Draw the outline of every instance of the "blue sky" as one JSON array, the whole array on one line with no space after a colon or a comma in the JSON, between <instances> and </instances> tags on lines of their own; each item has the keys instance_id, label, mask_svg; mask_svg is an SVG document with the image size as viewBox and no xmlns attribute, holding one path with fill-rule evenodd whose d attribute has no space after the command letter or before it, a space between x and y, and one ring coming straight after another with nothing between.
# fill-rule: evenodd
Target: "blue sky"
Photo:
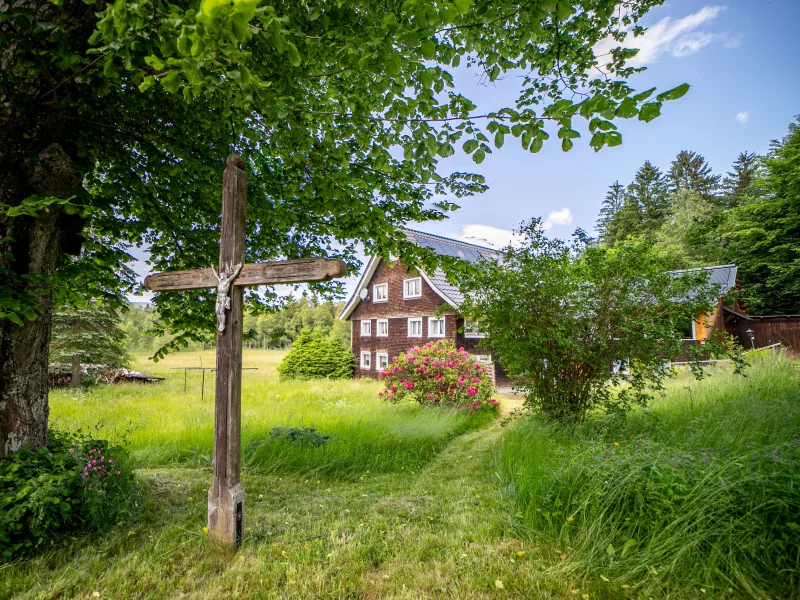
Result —
<instances>
[{"instance_id":1,"label":"blue sky","mask_svg":"<svg viewBox=\"0 0 800 600\"><path fill-rule=\"evenodd\" d=\"M694 0L666 0L663 6L653 9L642 23L650 30L627 44L641 49L637 61L648 70L631 78L631 86L640 91L655 86L662 91L685 82L691 85L690 92L679 100L666 103L659 118L647 125L635 119L618 121L624 144L595 153L588 145L588 136L576 141L574 149L565 154L554 135L538 155L520 149L518 139L507 136L505 145L478 166L460 152L443 163L441 172L458 170L483 173L490 188L485 194L462 200L460 209L443 222L409 225L433 233L501 246L510 240L511 230L532 217L544 218L550 235L567 238L577 226L591 232L608 186L616 180L628 184L638 167L647 159L665 170L680 149L702 153L716 173L725 174L740 151L765 153L771 140L782 137L800 109L800 49L795 30L800 18L800 0L738 0L721 3L707 3ZM458 70L456 86L482 109L513 105L519 83L513 75L491 86L480 85L472 70ZM137 270L144 274L147 266L138 261ZM348 289L356 283L348 280Z\"/></svg>"},{"instance_id":2,"label":"blue sky","mask_svg":"<svg viewBox=\"0 0 800 600\"><path fill-rule=\"evenodd\" d=\"M483 173L491 189L482 195L462 202L462 207L447 222L422 224L419 228L432 233L498 243L509 239L508 231L530 217L544 217L552 236L567 237L577 226L592 232L601 203L610 184L617 180L627 184L643 161L649 159L665 171L680 149L702 153L716 173L726 173L739 152L745 151L766 152L772 139L783 137L794 116L800 113L800 49L794 28L800 20L800 0L744 0L708 4L691 0L669 0L651 11L643 22L649 32L626 43L641 48L638 59L648 70L631 78L631 86L640 91L656 86L662 91L685 82L691 85L690 92L680 100L665 103L661 117L648 124L633 120L617 121L624 138L621 146L593 152L585 135L569 153L562 152L555 136L535 155L524 151L507 136L505 145L478 166L462 155L449 160L446 167ZM478 85L470 72L456 81L479 106L495 104L499 98L511 105L518 84L511 77L491 88Z\"/></svg>"}]
</instances>

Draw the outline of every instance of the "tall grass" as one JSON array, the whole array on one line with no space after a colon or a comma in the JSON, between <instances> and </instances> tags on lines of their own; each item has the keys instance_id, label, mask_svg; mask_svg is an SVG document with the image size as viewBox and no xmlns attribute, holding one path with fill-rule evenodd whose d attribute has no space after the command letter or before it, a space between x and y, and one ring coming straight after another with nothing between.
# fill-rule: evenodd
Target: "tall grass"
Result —
<instances>
[{"instance_id":1,"label":"tall grass","mask_svg":"<svg viewBox=\"0 0 800 600\"><path fill-rule=\"evenodd\" d=\"M746 379L721 366L709 378L697 383L684 373L671 382L665 394L644 411L633 414L623 424L596 417L583 426L567 429L535 419L524 420L505 434L500 459L502 474L533 536L558 546L567 558L557 570L582 576L605 577L613 586L628 585L646 592L697 595L701 590L723 594L729 590L756 597L797 597L800 579L800 362L779 354L753 357Z\"/></svg>"},{"instance_id":2,"label":"tall grass","mask_svg":"<svg viewBox=\"0 0 800 600\"><path fill-rule=\"evenodd\" d=\"M453 411L433 409L410 404L392 406L377 398L379 384L368 380L278 381L276 368L285 353L281 351L244 350L244 367L257 367L257 371L244 371L242 398L242 439L244 467L261 473L289 471L351 477L368 472L402 471L419 467L453 437L486 423L487 416L470 417ZM70 390L55 390L50 394L51 426L72 431L101 428L99 435L112 438L126 434L132 457L137 465L150 467L177 464L192 466L210 465L213 455L214 374L207 371L205 378L205 398L201 401L201 374L189 371L186 393L184 391L184 372L171 367L214 365L213 352L174 353L156 365L139 356L137 368L151 374L165 376L167 380L157 385L127 384L95 388L87 393L74 393ZM276 427L312 429L329 438L323 446L307 444L271 434Z\"/></svg>"}]
</instances>

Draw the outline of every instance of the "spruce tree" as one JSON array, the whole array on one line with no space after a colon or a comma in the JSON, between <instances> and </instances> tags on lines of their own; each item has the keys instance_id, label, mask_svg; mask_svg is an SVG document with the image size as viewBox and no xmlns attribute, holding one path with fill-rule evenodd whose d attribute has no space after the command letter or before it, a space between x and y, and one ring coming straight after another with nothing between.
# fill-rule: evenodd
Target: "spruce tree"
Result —
<instances>
[{"instance_id":1,"label":"spruce tree","mask_svg":"<svg viewBox=\"0 0 800 600\"><path fill-rule=\"evenodd\" d=\"M759 167L759 157L754 153L743 152L739 154L732 166L733 171L729 172L722 182L721 186L724 200L723 207L729 209L741 205L744 201L746 196L750 190Z\"/></svg>"},{"instance_id":2,"label":"spruce tree","mask_svg":"<svg viewBox=\"0 0 800 600\"><path fill-rule=\"evenodd\" d=\"M121 322L115 310L94 304L83 307L66 307L53 313L50 348L50 363L69 363L76 353L83 364L103 364L113 368L127 366L131 359L125 348L125 334L120 326Z\"/></svg>"},{"instance_id":3,"label":"spruce tree","mask_svg":"<svg viewBox=\"0 0 800 600\"><path fill-rule=\"evenodd\" d=\"M659 229L666 219L669 213L669 199L666 179L661 170L649 161L645 162L637 171L633 181L627 188L628 194L638 206L641 214L639 231L626 232L647 234L652 233ZM628 210L633 210L632 204Z\"/></svg>"},{"instance_id":4,"label":"spruce tree","mask_svg":"<svg viewBox=\"0 0 800 600\"><path fill-rule=\"evenodd\" d=\"M680 152L672 163L668 175L669 191L674 192L681 190L695 191L705 198L710 199L716 195L719 185L720 176L714 174L703 156L694 152L685 150Z\"/></svg>"},{"instance_id":5,"label":"spruce tree","mask_svg":"<svg viewBox=\"0 0 800 600\"><path fill-rule=\"evenodd\" d=\"M623 207L626 195L624 186L617 180L610 186L605 198L602 203L598 219L596 223L596 229L598 234L598 238L601 242L613 245L616 239L616 216Z\"/></svg>"}]
</instances>

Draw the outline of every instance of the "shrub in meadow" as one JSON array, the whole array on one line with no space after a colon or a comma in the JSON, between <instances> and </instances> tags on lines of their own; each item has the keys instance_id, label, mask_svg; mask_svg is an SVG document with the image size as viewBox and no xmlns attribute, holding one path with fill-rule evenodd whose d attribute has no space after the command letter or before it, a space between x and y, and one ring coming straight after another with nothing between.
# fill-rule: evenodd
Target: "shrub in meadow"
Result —
<instances>
[{"instance_id":1,"label":"shrub in meadow","mask_svg":"<svg viewBox=\"0 0 800 600\"><path fill-rule=\"evenodd\" d=\"M487 409L496 410L499 406L499 402L492 398L493 387L485 367L471 358L464 348L456 349L451 340L442 340L415 347L393 358L391 364L380 373L386 389L378 394L392 403L412 399L426 405L447 406L472 413Z\"/></svg>"},{"instance_id":2,"label":"shrub in meadow","mask_svg":"<svg viewBox=\"0 0 800 600\"><path fill-rule=\"evenodd\" d=\"M32 450L24 448L0 460L0 556L6 560L36 548L59 533L81 530L95 531L117 521L129 506L134 489L133 472L124 448L85 435L51 431L49 445Z\"/></svg>"},{"instance_id":3,"label":"shrub in meadow","mask_svg":"<svg viewBox=\"0 0 800 600\"><path fill-rule=\"evenodd\" d=\"M341 340L323 336L321 331L304 329L300 334L278 368L278 372L281 379L311 379L320 378L343 379L352 377L355 365L355 358L350 350Z\"/></svg>"}]
</instances>

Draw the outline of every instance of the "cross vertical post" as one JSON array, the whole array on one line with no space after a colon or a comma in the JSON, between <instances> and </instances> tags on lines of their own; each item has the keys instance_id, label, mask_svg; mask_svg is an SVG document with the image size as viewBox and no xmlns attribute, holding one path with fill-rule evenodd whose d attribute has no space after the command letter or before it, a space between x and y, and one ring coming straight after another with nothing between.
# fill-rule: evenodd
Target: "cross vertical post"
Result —
<instances>
[{"instance_id":1,"label":"cross vertical post","mask_svg":"<svg viewBox=\"0 0 800 600\"><path fill-rule=\"evenodd\" d=\"M225 328L217 333L217 349L214 438L214 462L213 481L208 497L208 530L211 537L222 544L236 546L240 545L243 535L244 505L244 491L240 482L240 443L243 312L243 286L230 286L230 309L227 313ZM236 154L230 154L223 177L221 238L219 267L221 276L223 271L230 273L236 266L245 263L245 230L247 183L244 160Z\"/></svg>"}]
</instances>

